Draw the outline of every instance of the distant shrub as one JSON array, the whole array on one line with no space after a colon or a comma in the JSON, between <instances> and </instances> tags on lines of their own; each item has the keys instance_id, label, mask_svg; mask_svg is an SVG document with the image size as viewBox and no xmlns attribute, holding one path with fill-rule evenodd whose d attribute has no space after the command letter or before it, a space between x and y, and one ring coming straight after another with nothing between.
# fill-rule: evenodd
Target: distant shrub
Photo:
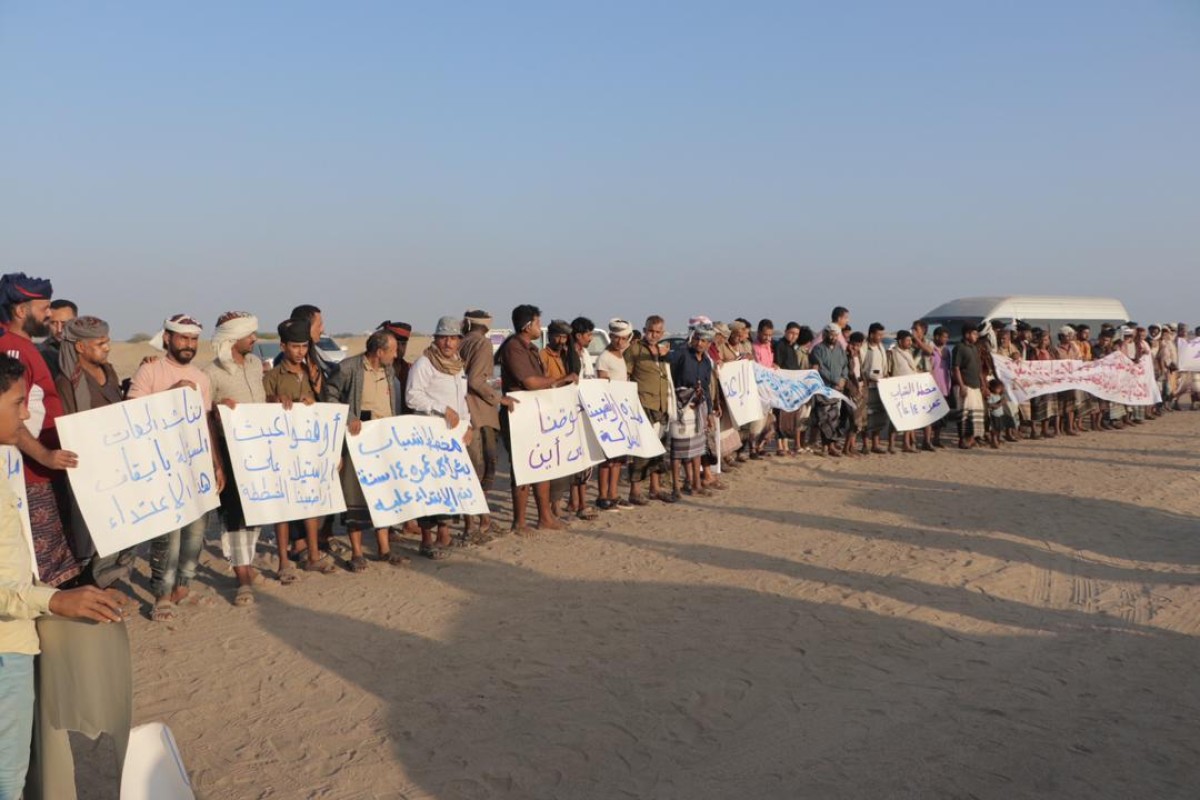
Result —
<instances>
[{"instance_id":1,"label":"distant shrub","mask_svg":"<svg viewBox=\"0 0 1200 800\"><path fill-rule=\"evenodd\" d=\"M137 332L130 336L127 341L130 343L141 343L151 341L152 335L144 332Z\"/></svg>"}]
</instances>

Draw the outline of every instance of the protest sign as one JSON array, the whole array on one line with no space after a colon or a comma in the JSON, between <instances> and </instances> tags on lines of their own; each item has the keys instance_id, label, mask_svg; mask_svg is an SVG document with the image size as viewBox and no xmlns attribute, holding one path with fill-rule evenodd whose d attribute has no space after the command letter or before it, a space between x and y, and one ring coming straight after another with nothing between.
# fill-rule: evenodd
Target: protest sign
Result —
<instances>
[{"instance_id":1,"label":"protest sign","mask_svg":"<svg viewBox=\"0 0 1200 800\"><path fill-rule=\"evenodd\" d=\"M1200 337L1191 340L1183 339L1177 339L1178 361L1177 366L1180 371L1193 372L1200 372Z\"/></svg>"},{"instance_id":2,"label":"protest sign","mask_svg":"<svg viewBox=\"0 0 1200 800\"><path fill-rule=\"evenodd\" d=\"M847 397L836 390L826 386L818 370L793 370L771 369L755 363L754 374L760 400L766 406L790 412L798 410L815 396L840 399L853 407L853 402Z\"/></svg>"},{"instance_id":3,"label":"protest sign","mask_svg":"<svg viewBox=\"0 0 1200 800\"><path fill-rule=\"evenodd\" d=\"M901 432L924 428L945 417L949 410L948 404L937 385L931 373L922 372L903 376L882 379L877 383L882 402L894 429Z\"/></svg>"},{"instance_id":4,"label":"protest sign","mask_svg":"<svg viewBox=\"0 0 1200 800\"><path fill-rule=\"evenodd\" d=\"M441 514L485 515L490 513L481 486L463 442L463 437L468 427L465 421L452 431L441 416L404 415L364 422L360 433L347 439L351 459L375 527L384 528L420 517Z\"/></svg>"},{"instance_id":5,"label":"protest sign","mask_svg":"<svg viewBox=\"0 0 1200 800\"><path fill-rule=\"evenodd\" d=\"M630 455L645 458L652 458L665 454L665 449L655 432L654 426L647 418L638 396L636 383L631 381L614 381L599 379L580 381L579 386L579 396L591 427L605 455L610 459Z\"/></svg>"},{"instance_id":6,"label":"protest sign","mask_svg":"<svg viewBox=\"0 0 1200 800\"><path fill-rule=\"evenodd\" d=\"M1068 390L1081 390L1101 399L1128 405L1149 405L1160 401L1161 393L1156 383L1153 366L1148 356L1135 362L1118 351L1097 361L1086 362L1077 360L1027 361L1013 361L998 354L993 354L997 377L1003 382L1008 393L1018 403L1028 402L1031 398Z\"/></svg>"},{"instance_id":7,"label":"protest sign","mask_svg":"<svg viewBox=\"0 0 1200 800\"><path fill-rule=\"evenodd\" d=\"M193 388L181 388L61 417L56 422L62 448L78 453L79 467L68 470L70 485L99 555L108 555L177 529L195 520L219 504L208 427L200 393Z\"/></svg>"},{"instance_id":8,"label":"protest sign","mask_svg":"<svg viewBox=\"0 0 1200 800\"><path fill-rule=\"evenodd\" d=\"M752 360L745 359L723 363L718 368L718 376L721 389L734 422L739 426L747 425L762 419L764 415L763 405L756 387L755 372L756 363Z\"/></svg>"},{"instance_id":9,"label":"protest sign","mask_svg":"<svg viewBox=\"0 0 1200 800\"><path fill-rule=\"evenodd\" d=\"M508 395L518 402L508 415L513 457L513 479L518 486L572 475L604 460L604 452L582 408L578 389L575 385L532 392L513 392Z\"/></svg>"},{"instance_id":10,"label":"protest sign","mask_svg":"<svg viewBox=\"0 0 1200 800\"><path fill-rule=\"evenodd\" d=\"M332 403L295 404L286 412L279 403L242 403L234 409L217 405L234 474L226 479L236 481L246 524L252 526L317 517L346 510L337 465L341 459L348 405Z\"/></svg>"},{"instance_id":11,"label":"protest sign","mask_svg":"<svg viewBox=\"0 0 1200 800\"><path fill-rule=\"evenodd\" d=\"M9 445L2 445L0 449L0 462L4 467L4 474L10 488L17 500L17 507L22 527L22 532L27 544L35 576L39 574L36 553L32 539L27 496L23 467L23 458L21 453L16 447Z\"/></svg>"}]
</instances>

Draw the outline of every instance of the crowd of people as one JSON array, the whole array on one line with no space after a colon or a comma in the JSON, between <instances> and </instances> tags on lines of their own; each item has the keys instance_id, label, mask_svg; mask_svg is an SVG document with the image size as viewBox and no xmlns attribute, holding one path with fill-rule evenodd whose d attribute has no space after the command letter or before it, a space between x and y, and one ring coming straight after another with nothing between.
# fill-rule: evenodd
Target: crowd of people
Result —
<instances>
[{"instance_id":1,"label":"crowd of people","mask_svg":"<svg viewBox=\"0 0 1200 800\"><path fill-rule=\"evenodd\" d=\"M666 455L656 458L613 458L558 480L511 487L512 526L498 531L488 515L464 519L460 533L452 533L453 518L443 515L417 519L401 530L375 529L349 458L343 458L340 477L347 508L341 519L348 545L340 565L331 550L332 517L275 524L278 582L291 585L304 573L368 570L368 551L383 564L407 564L400 544L406 535L419 536L418 555L444 559L454 546L485 542L501 534L530 532L526 510L533 495L538 530L548 531L656 502L670 504L724 490L728 477L752 460L810 455L832 458L935 452L956 432L957 448L998 447L1028 439L1118 430L1200 401L1200 374L1180 373L1174 339L1188 336L1186 325L1106 327L1066 326L1051 332L1021 323L962 328L953 347L950 331L915 322L886 345L883 324L852 329L849 309L837 307L821 331L790 321L778 337L772 321L690 319L686 336L672 349L663 316L649 316L639 331L624 318L607 322L608 345L597 358L591 354L595 323L585 317L544 323L538 307L521 304L510 313L513 333L496 349L489 338L493 315L481 308L439 319L430 345L411 363L406 359L412 326L386 320L367 338L363 353L333 364L315 344L325 332L321 310L301 304L277 328L281 352L275 364L263 364L255 353L260 320L247 311L229 311L215 320L212 363L194 363L205 326L186 313L167 317L158 343L163 355L147 358L125 382L109 363L110 325L69 301L52 299L51 282L17 273L0 278L0 442L20 449L38 577L26 552L14 495L6 479L0 496L0 798L19 796L19 757L12 757L10 742L28 736L31 660L38 647L31 620L44 613L114 622L129 610L116 586L130 581L134 551L98 556L65 474L88 466L58 445L56 419L187 385L199 391L208 417L220 503L221 547L237 578L236 606L253 604L260 530L246 523L215 406L248 403L343 403L349 406L348 432L357 435L363 421L403 414L439 415L452 427L467 422L465 444L484 492L494 492L503 454L511 451L509 417L518 401L511 393L569 386L590 378L634 382L645 415L664 442ZM1118 351L1135 360L1153 359L1164 402L1128 407L1072 391L1014 404L996 376L995 355L1018 361L1093 360ZM769 412L752 425L735 425L719 387L722 364L749 359L768 369L816 370L824 383L853 402L817 395L798 410ZM188 598L208 524L204 516L149 543L151 620L171 621ZM881 379L929 371L953 413L922 431L894 432L880 395ZM374 531L374 547L363 549L366 530Z\"/></svg>"}]
</instances>

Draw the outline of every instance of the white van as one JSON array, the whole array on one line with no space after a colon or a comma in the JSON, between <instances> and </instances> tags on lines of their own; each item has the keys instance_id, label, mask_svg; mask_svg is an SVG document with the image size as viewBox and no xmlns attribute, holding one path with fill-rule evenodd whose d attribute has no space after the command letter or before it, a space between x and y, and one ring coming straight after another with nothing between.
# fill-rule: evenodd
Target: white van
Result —
<instances>
[{"instance_id":1,"label":"white van","mask_svg":"<svg viewBox=\"0 0 1200 800\"><path fill-rule=\"evenodd\" d=\"M962 298L942 304L920 318L928 325L931 333L939 326L945 326L950 333L951 341L960 341L962 326L968 324L977 327L982 323L1000 320L1010 326L1019 321L1054 332L1064 325L1088 324L1094 335L1104 323L1119 326L1129 323L1129 314L1122 302L1109 298L1066 296L1007 296Z\"/></svg>"}]
</instances>

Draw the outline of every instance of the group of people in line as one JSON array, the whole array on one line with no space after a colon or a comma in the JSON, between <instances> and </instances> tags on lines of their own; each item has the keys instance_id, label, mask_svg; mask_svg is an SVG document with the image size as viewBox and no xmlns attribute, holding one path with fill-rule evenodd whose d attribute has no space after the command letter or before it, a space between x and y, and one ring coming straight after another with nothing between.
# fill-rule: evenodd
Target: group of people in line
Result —
<instances>
[{"instance_id":1,"label":"group of people in line","mask_svg":"<svg viewBox=\"0 0 1200 800\"><path fill-rule=\"evenodd\" d=\"M509 416L519 400L511 394L561 387L592 379L634 382L644 413L665 445L664 457L608 459L567 478L512 487L512 527L500 532L487 515L467 518L456 535L448 515L421 518L398 530L374 527L350 459L343 458L340 479L348 510L341 516L349 546L340 566L330 551L333 517L275 524L279 583L292 584L304 573L360 572L369 568L363 533L374 532L373 558L392 565L409 562L397 546L405 535L420 536L419 555L444 559L453 547L531 531L526 511L532 494L540 531L560 530L577 520L660 502L670 504L728 488L723 478L752 460L810 454L833 458L937 451L956 425L958 448L1120 429L1200 401L1200 376L1179 372L1174 338L1188 334L1186 325L1103 327L1094 338L1087 326L1065 326L1054 332L1025 325L964 326L954 347L950 331L916 321L887 347L883 324L852 330L849 309L837 306L820 332L790 321L778 337L772 321L689 319L687 335L669 346L665 318L652 314L639 330L620 317L607 323L607 347L594 357L592 319L552 320L544 330L539 308L521 304L511 312L512 334L494 348L491 313L480 308L439 319L430 344L411 364L406 357L412 326L388 320L367 337L364 352L334 364L316 344L325 331L320 308L300 304L277 328L281 354L267 365L255 353L260 320L247 311L228 311L215 320L212 363L194 364L205 326L186 313L167 317L158 343L163 355L146 359L125 382L109 363L110 325L69 301L53 299L50 281L14 272L0 279L0 442L20 449L37 573L28 553L9 481L0 484L0 706L17 697L14 708L0 707L0 798L12 796L20 760L2 754L28 722L25 688L38 642L30 620L45 614L117 622L130 610L117 586L130 580L134 551L98 556L65 472L88 467L56 440L57 418L187 386L199 391L207 415L221 522L220 545L237 578L235 605L253 604L260 529L246 524L215 407L250 403L342 403L349 406L348 433L356 436L364 421L403 414L442 416L450 428L466 422L464 442L485 493L495 490L502 446L511 455ZM1119 351L1135 360L1152 359L1162 384L1163 403L1128 407L1072 391L1012 404L996 375L994 359L1091 361ZM749 359L768 369L816 370L824 384L852 401L817 394L798 410L768 412L756 423L739 426L732 419L718 383L723 363ZM149 543L151 620L171 621L189 597L207 527L206 515ZM894 433L879 393L881 379L929 371L953 413L925 430Z\"/></svg>"}]
</instances>

